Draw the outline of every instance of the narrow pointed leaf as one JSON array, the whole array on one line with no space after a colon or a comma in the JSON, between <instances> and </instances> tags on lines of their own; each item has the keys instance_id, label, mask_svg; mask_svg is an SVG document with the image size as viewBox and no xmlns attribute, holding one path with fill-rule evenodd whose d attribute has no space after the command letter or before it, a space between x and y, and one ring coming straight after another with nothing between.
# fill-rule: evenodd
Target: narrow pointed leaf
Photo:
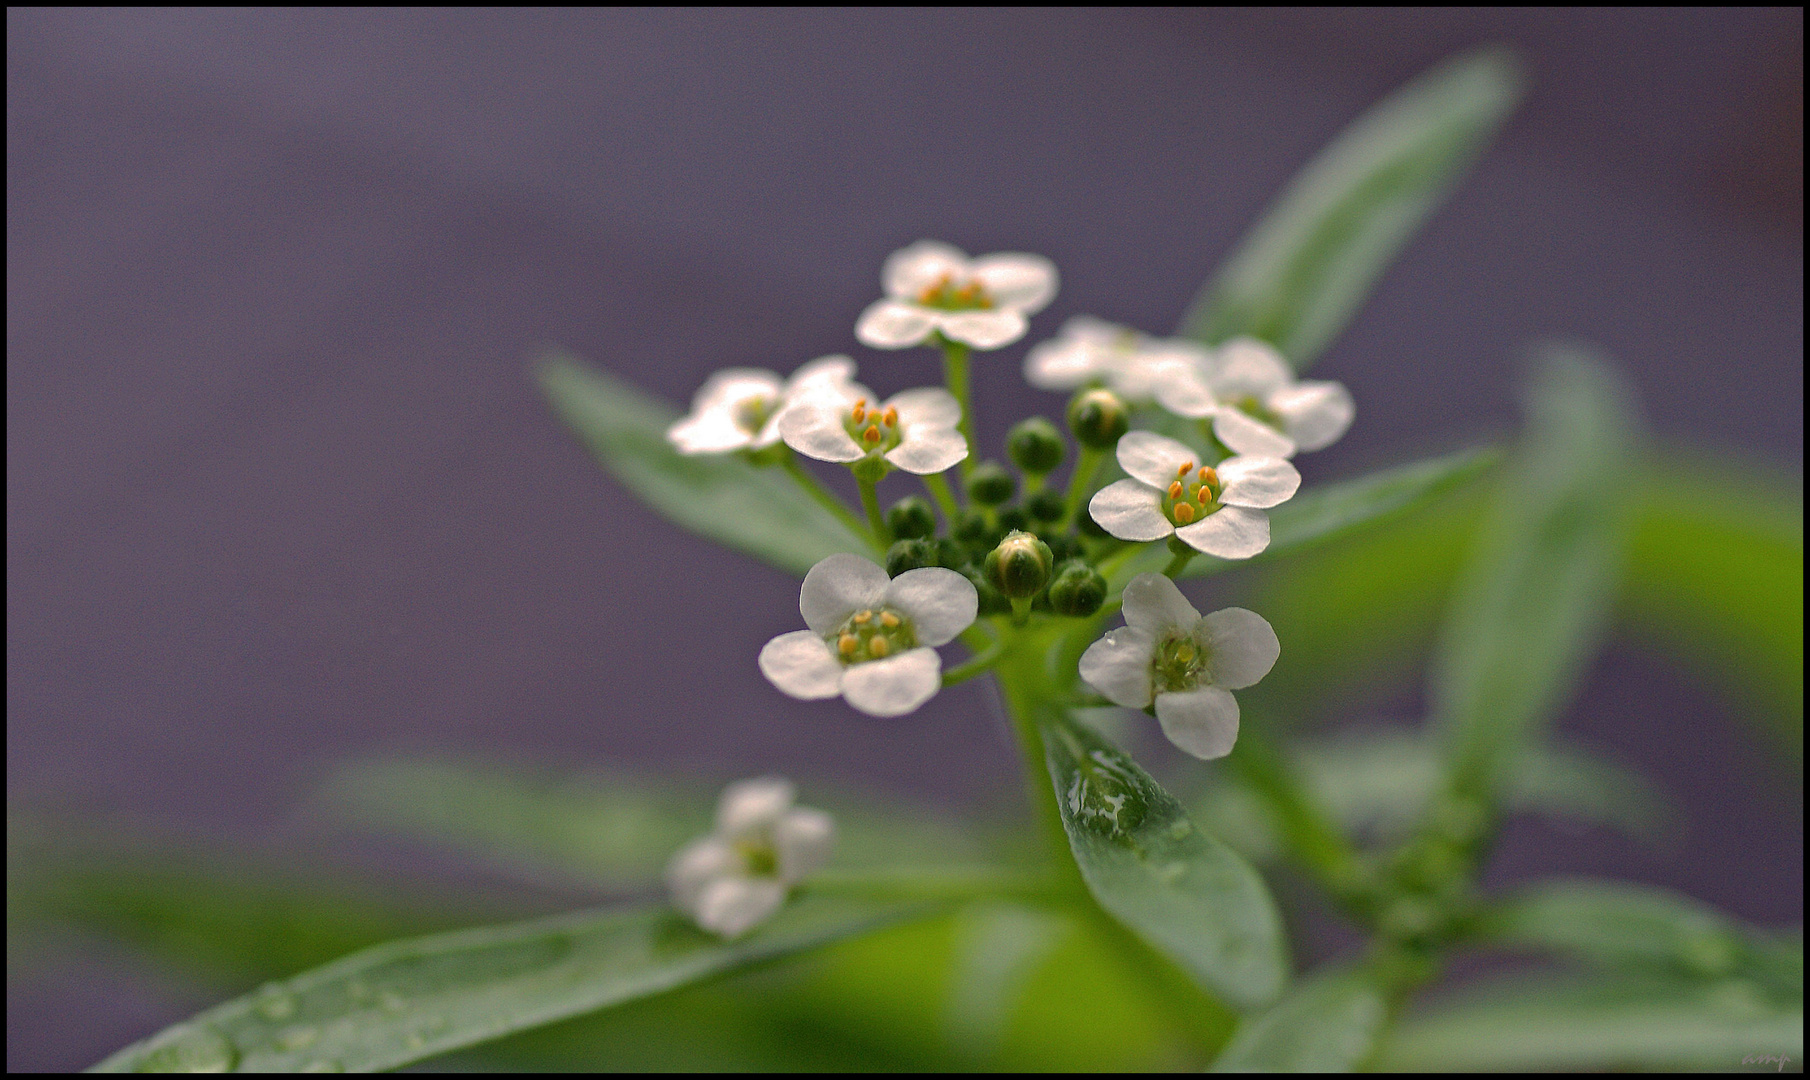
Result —
<instances>
[{"instance_id":1,"label":"narrow pointed leaf","mask_svg":"<svg viewBox=\"0 0 1810 1080\"><path fill-rule=\"evenodd\" d=\"M667 440L664 432L679 417L676 411L619 379L559 354L544 361L538 374L543 388L560 414L611 473L651 507L686 529L800 575L829 554L847 551L872 556L870 546L815 502L780 468L756 468L734 454L680 455Z\"/></svg>"},{"instance_id":2,"label":"narrow pointed leaf","mask_svg":"<svg viewBox=\"0 0 1810 1080\"><path fill-rule=\"evenodd\" d=\"M1606 367L1582 352L1548 349L1528 395L1529 425L1458 584L1430 680L1431 711L1459 788L1478 796L1493 796L1513 762L1566 704L1579 676L1593 657L1616 594L1630 520L1637 432L1625 389Z\"/></svg>"},{"instance_id":3,"label":"narrow pointed leaf","mask_svg":"<svg viewBox=\"0 0 1810 1080\"><path fill-rule=\"evenodd\" d=\"M657 994L753 962L823 945L929 909L923 904L800 895L765 925L741 941L727 943L694 927L669 908L573 913L533 921L389 942L237 998L118 1052L94 1067L94 1071L369 1071L392 1068L580 1014Z\"/></svg>"},{"instance_id":4,"label":"narrow pointed leaf","mask_svg":"<svg viewBox=\"0 0 1810 1080\"><path fill-rule=\"evenodd\" d=\"M1239 1008L1257 1008L1275 999L1286 983L1288 968L1279 912L1261 878L1244 859L1190 821L1180 803L1124 753L1053 705L1039 710L1038 722L1063 824L1082 877L1103 908L1225 1000Z\"/></svg>"},{"instance_id":5,"label":"narrow pointed leaf","mask_svg":"<svg viewBox=\"0 0 1810 1080\"><path fill-rule=\"evenodd\" d=\"M1454 58L1414 80L1367 111L1301 171L1190 307L1179 332L1214 345L1244 333L1271 342L1300 369L1305 369L1342 329L1383 271L1488 144L1519 98L1518 78L1512 61L1496 50Z\"/></svg>"},{"instance_id":6,"label":"narrow pointed leaf","mask_svg":"<svg viewBox=\"0 0 1810 1080\"><path fill-rule=\"evenodd\" d=\"M1245 1018L1213 1065L1213 1072L1351 1072L1370 1057L1387 1014L1385 996L1362 971L1330 970L1300 983L1267 1011Z\"/></svg>"}]
</instances>

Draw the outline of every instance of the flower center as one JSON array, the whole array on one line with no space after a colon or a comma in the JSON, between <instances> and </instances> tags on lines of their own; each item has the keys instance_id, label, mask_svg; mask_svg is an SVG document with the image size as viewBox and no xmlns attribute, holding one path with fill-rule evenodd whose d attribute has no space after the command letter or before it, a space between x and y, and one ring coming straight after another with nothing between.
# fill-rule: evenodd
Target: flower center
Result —
<instances>
[{"instance_id":1,"label":"flower center","mask_svg":"<svg viewBox=\"0 0 1810 1080\"><path fill-rule=\"evenodd\" d=\"M1155 651L1152 660L1152 672L1154 688L1158 693L1190 690L1197 686L1206 663L1206 655L1189 636L1176 634L1164 639Z\"/></svg>"},{"instance_id":2,"label":"flower center","mask_svg":"<svg viewBox=\"0 0 1810 1080\"><path fill-rule=\"evenodd\" d=\"M869 408L865 399L859 399L844 420L844 427L852 439L865 451L871 454L883 454L898 446L902 439L902 431L896 408L888 408L883 411Z\"/></svg>"},{"instance_id":3,"label":"flower center","mask_svg":"<svg viewBox=\"0 0 1810 1080\"><path fill-rule=\"evenodd\" d=\"M918 296L917 301L920 305L941 310L960 311L993 309L995 303L978 280L971 280L958 285L951 275L944 274L935 284L928 287Z\"/></svg>"},{"instance_id":4,"label":"flower center","mask_svg":"<svg viewBox=\"0 0 1810 1080\"><path fill-rule=\"evenodd\" d=\"M826 641L845 666L891 657L916 647L915 633L909 620L900 613L888 607L856 611L834 632L826 636Z\"/></svg>"},{"instance_id":5,"label":"flower center","mask_svg":"<svg viewBox=\"0 0 1810 1080\"><path fill-rule=\"evenodd\" d=\"M778 862L777 853L769 838L764 836L744 838L735 842L734 847L742 857L746 873L752 876L769 877L778 875Z\"/></svg>"},{"instance_id":6,"label":"flower center","mask_svg":"<svg viewBox=\"0 0 1810 1080\"><path fill-rule=\"evenodd\" d=\"M752 435L758 435L764 427L778 401L777 397L761 394L755 394L737 401L733 408L733 419L738 428Z\"/></svg>"},{"instance_id":7,"label":"flower center","mask_svg":"<svg viewBox=\"0 0 1810 1080\"><path fill-rule=\"evenodd\" d=\"M1163 511L1170 521L1179 527L1203 519L1222 508L1217 500L1224 487L1214 468L1202 466L1197 469L1191 461L1179 467L1175 478L1168 486L1162 504Z\"/></svg>"},{"instance_id":8,"label":"flower center","mask_svg":"<svg viewBox=\"0 0 1810 1080\"><path fill-rule=\"evenodd\" d=\"M1283 429L1283 420L1278 414L1265 407L1263 403L1251 394L1243 394L1221 399L1224 404L1258 421L1279 431Z\"/></svg>"}]
</instances>

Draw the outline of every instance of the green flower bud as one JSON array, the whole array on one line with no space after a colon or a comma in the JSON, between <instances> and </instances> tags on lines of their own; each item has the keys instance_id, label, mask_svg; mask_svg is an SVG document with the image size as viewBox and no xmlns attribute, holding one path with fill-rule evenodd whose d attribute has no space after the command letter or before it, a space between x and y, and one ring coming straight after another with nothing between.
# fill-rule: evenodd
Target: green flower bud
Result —
<instances>
[{"instance_id":1,"label":"green flower bud","mask_svg":"<svg viewBox=\"0 0 1810 1080\"><path fill-rule=\"evenodd\" d=\"M889 577L895 577L909 570L930 566L937 566L939 553L937 541L919 538L897 540L886 553L885 568Z\"/></svg>"},{"instance_id":2,"label":"green flower bud","mask_svg":"<svg viewBox=\"0 0 1810 1080\"><path fill-rule=\"evenodd\" d=\"M961 543L949 538L936 539L936 558L935 565L945 568L960 571L970 562L968 555Z\"/></svg>"},{"instance_id":3,"label":"green flower bud","mask_svg":"<svg viewBox=\"0 0 1810 1080\"><path fill-rule=\"evenodd\" d=\"M1043 417L1031 417L1015 425L1008 434L1006 445L1009 457L1024 473L1032 475L1045 475L1061 465L1066 455L1066 444L1055 425Z\"/></svg>"},{"instance_id":4,"label":"green flower bud","mask_svg":"<svg viewBox=\"0 0 1810 1080\"><path fill-rule=\"evenodd\" d=\"M1050 547L1060 574L1062 564L1072 559L1080 559L1085 553L1079 540L1071 534L1060 534L1049 537L1046 541Z\"/></svg>"},{"instance_id":5,"label":"green flower bud","mask_svg":"<svg viewBox=\"0 0 1810 1080\"><path fill-rule=\"evenodd\" d=\"M1071 561L1062 565L1049 587L1049 603L1052 611L1060 615L1072 617L1083 617L1095 614L1104 603L1107 591L1107 584L1103 576L1096 570L1079 561Z\"/></svg>"},{"instance_id":6,"label":"green flower bud","mask_svg":"<svg viewBox=\"0 0 1810 1080\"><path fill-rule=\"evenodd\" d=\"M977 508L969 507L960 512L952 527L953 536L964 543L975 544L997 540L989 536L990 528L985 514Z\"/></svg>"},{"instance_id":7,"label":"green flower bud","mask_svg":"<svg viewBox=\"0 0 1810 1080\"><path fill-rule=\"evenodd\" d=\"M997 506L1011 499L1016 491L1016 478L998 463L993 461L985 461L976 466L967 482L968 494L974 503L984 506Z\"/></svg>"},{"instance_id":8,"label":"green flower bud","mask_svg":"<svg viewBox=\"0 0 1810 1080\"><path fill-rule=\"evenodd\" d=\"M902 539L916 539L935 536L937 524L935 514L930 503L921 496L912 495L899 500L886 512L886 524L895 537Z\"/></svg>"},{"instance_id":9,"label":"green flower bud","mask_svg":"<svg viewBox=\"0 0 1810 1080\"><path fill-rule=\"evenodd\" d=\"M1075 524L1076 529L1080 536L1090 540L1099 540L1108 538L1110 534L1092 518L1090 514L1084 506L1078 514Z\"/></svg>"},{"instance_id":10,"label":"green flower bud","mask_svg":"<svg viewBox=\"0 0 1810 1080\"><path fill-rule=\"evenodd\" d=\"M987 616L1009 614L1012 609L1010 601L991 584L980 570L970 564L962 571L975 587L978 595L978 603L977 614L982 617Z\"/></svg>"},{"instance_id":11,"label":"green flower bud","mask_svg":"<svg viewBox=\"0 0 1810 1080\"><path fill-rule=\"evenodd\" d=\"M1113 450L1119 440L1129 429L1129 411L1123 400L1108 390L1095 388L1082 390L1071 401L1067 410L1068 423L1077 440L1085 446L1101 450Z\"/></svg>"},{"instance_id":12,"label":"green flower bud","mask_svg":"<svg viewBox=\"0 0 1810 1080\"><path fill-rule=\"evenodd\" d=\"M1013 531L1029 531L1031 523L1025 511L1016 506L1006 506L998 509L996 513L996 519L1001 535Z\"/></svg>"},{"instance_id":13,"label":"green flower bud","mask_svg":"<svg viewBox=\"0 0 1810 1080\"><path fill-rule=\"evenodd\" d=\"M1025 509L1033 520L1044 523L1053 523L1061 520L1067 511L1066 500L1062 493L1052 489L1045 489L1030 496L1025 503Z\"/></svg>"},{"instance_id":14,"label":"green flower bud","mask_svg":"<svg viewBox=\"0 0 1810 1080\"><path fill-rule=\"evenodd\" d=\"M1048 583L1054 560L1049 546L1033 534L1015 530L1006 536L986 557L983 564L983 575L1001 594L1010 599L1027 599L1035 596Z\"/></svg>"}]
</instances>

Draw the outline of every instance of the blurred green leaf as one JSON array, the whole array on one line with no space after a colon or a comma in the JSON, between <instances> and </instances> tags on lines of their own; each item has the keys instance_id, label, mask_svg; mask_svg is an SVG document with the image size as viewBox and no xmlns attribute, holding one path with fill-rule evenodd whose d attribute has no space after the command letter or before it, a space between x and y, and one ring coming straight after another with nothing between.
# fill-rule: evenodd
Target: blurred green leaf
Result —
<instances>
[{"instance_id":1,"label":"blurred green leaf","mask_svg":"<svg viewBox=\"0 0 1810 1080\"><path fill-rule=\"evenodd\" d=\"M546 919L389 942L237 998L114 1054L94 1071L367 1071L391 1068L582 1013L663 992L753 962L808 949L930 910L922 903L855 900L801 894L749 937L730 943L700 931L665 905L641 910L571 913Z\"/></svg>"},{"instance_id":2,"label":"blurred green leaf","mask_svg":"<svg viewBox=\"0 0 1810 1080\"><path fill-rule=\"evenodd\" d=\"M1364 971L1337 969L1321 972L1300 983L1267 1011L1244 1019L1210 1071L1219 1072L1351 1072L1369 1059L1388 1012L1384 995Z\"/></svg>"},{"instance_id":3,"label":"blurred green leaf","mask_svg":"<svg viewBox=\"0 0 1810 1080\"><path fill-rule=\"evenodd\" d=\"M1385 1036L1375 1068L1386 1071L1512 1071L1700 1068L1733 1071L1754 1055L1787 1055L1791 1065L1803 1062L1803 1003L1773 1000L1750 980L1730 979L1708 984L1628 977L1582 978L1537 975L1503 978L1466 991L1403 1022Z\"/></svg>"},{"instance_id":4,"label":"blurred green leaf","mask_svg":"<svg viewBox=\"0 0 1810 1080\"><path fill-rule=\"evenodd\" d=\"M778 468L757 468L733 454L680 455L664 436L679 414L620 379L556 353L543 361L538 372L542 387L560 414L612 474L650 506L684 528L799 575L830 554L848 551L871 557L873 551Z\"/></svg>"},{"instance_id":5,"label":"blurred green leaf","mask_svg":"<svg viewBox=\"0 0 1810 1080\"><path fill-rule=\"evenodd\" d=\"M1279 912L1261 878L1240 856L1190 822L1180 803L1124 753L1053 705L1041 708L1036 716L1063 824L1082 876L1102 907L1230 1003L1241 1008L1260 1007L1275 999L1289 977Z\"/></svg>"},{"instance_id":6,"label":"blurred green leaf","mask_svg":"<svg viewBox=\"0 0 1810 1080\"><path fill-rule=\"evenodd\" d=\"M1795 974L1775 963L1772 953L1789 945L1744 927L1705 904L1668 890L1633 883L1584 879L1568 879L1539 883L1500 903L1479 927L1479 933L1496 946L1559 952L1608 967L1655 970L1687 978L1713 980L1738 975L1755 980L1781 996L1802 998L1801 944Z\"/></svg>"},{"instance_id":7,"label":"blurred green leaf","mask_svg":"<svg viewBox=\"0 0 1810 1080\"><path fill-rule=\"evenodd\" d=\"M1376 280L1488 144L1519 99L1519 79L1512 59L1498 50L1486 50L1451 59L1405 85L1358 118L1297 175L1191 305L1179 333L1214 344L1245 333L1270 342L1303 371L1345 326Z\"/></svg>"},{"instance_id":8,"label":"blurred green leaf","mask_svg":"<svg viewBox=\"0 0 1810 1080\"><path fill-rule=\"evenodd\" d=\"M1548 347L1527 395L1529 422L1459 585L1429 677L1430 712L1460 790L1491 798L1500 788L1510 767L1567 701L1582 670L1592 659L1614 598L1625 548L1637 430L1625 389L1604 365L1580 351Z\"/></svg>"}]
</instances>

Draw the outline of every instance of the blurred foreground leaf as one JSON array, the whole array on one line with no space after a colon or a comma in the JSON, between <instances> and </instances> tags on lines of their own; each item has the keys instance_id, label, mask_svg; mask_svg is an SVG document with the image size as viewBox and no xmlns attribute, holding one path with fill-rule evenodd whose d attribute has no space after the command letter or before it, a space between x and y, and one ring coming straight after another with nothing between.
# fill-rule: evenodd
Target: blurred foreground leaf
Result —
<instances>
[{"instance_id":1,"label":"blurred foreground leaf","mask_svg":"<svg viewBox=\"0 0 1810 1080\"><path fill-rule=\"evenodd\" d=\"M1215 1072L1349 1072L1359 1067L1371 1054L1387 1015L1386 998L1362 970L1330 969L1300 983L1267 1011L1244 1019L1211 1070Z\"/></svg>"},{"instance_id":2,"label":"blurred foreground leaf","mask_svg":"<svg viewBox=\"0 0 1810 1080\"><path fill-rule=\"evenodd\" d=\"M750 936L730 944L703 932L666 906L641 910L573 913L538 920L386 943L253 992L124 1049L96 1066L94 1071L370 1071L398 1066L568 1017L663 992L746 964L807 949L930 910L923 904L800 895Z\"/></svg>"},{"instance_id":3,"label":"blurred foreground leaf","mask_svg":"<svg viewBox=\"0 0 1810 1080\"><path fill-rule=\"evenodd\" d=\"M1260 876L1239 855L1189 821L1180 803L1126 755L1053 704L1039 711L1037 719L1063 824L1083 878L1102 907L1230 1003L1241 1008L1256 1008L1276 999L1288 977L1288 966L1279 913Z\"/></svg>"},{"instance_id":4,"label":"blurred foreground leaf","mask_svg":"<svg viewBox=\"0 0 1810 1080\"><path fill-rule=\"evenodd\" d=\"M1273 343L1300 370L1306 369L1342 329L1380 275L1491 140L1520 97L1513 61L1499 51L1487 50L1452 59L1413 80L1368 110L1300 171L1190 307L1178 332L1214 344L1244 333Z\"/></svg>"},{"instance_id":5,"label":"blurred foreground leaf","mask_svg":"<svg viewBox=\"0 0 1810 1080\"><path fill-rule=\"evenodd\" d=\"M624 381L558 353L544 360L538 372L543 389L565 420L611 473L647 504L686 529L800 575L829 554L851 552L871 556L871 549L778 468L756 468L733 454L680 455L665 438L665 431L679 416L672 408L650 397Z\"/></svg>"}]
</instances>

